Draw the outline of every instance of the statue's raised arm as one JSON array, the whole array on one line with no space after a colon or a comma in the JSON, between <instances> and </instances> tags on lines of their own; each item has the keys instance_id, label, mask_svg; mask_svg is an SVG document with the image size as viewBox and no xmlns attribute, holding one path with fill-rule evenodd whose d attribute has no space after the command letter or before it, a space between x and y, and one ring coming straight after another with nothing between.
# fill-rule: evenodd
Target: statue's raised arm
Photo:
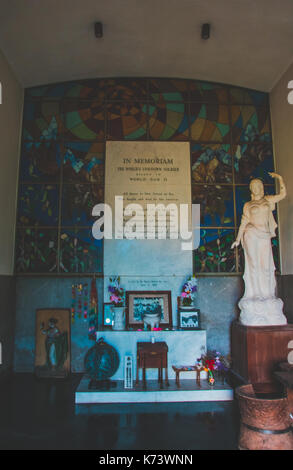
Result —
<instances>
[{"instance_id":1,"label":"statue's raised arm","mask_svg":"<svg viewBox=\"0 0 293 470\"><path fill-rule=\"evenodd\" d=\"M276 203L280 201L286 197L287 193L285 184L282 176L278 174L273 172L269 172L269 175L273 178L279 181L280 189L280 190L279 194L266 196L266 198L274 203Z\"/></svg>"},{"instance_id":2,"label":"statue's raised arm","mask_svg":"<svg viewBox=\"0 0 293 470\"><path fill-rule=\"evenodd\" d=\"M251 198L244 206L241 223L237 237L231 248L238 246L241 242L244 251L245 263L244 279L245 283L245 290L243 298L239 301L239 306L241 310L240 321L244 324L249 326L278 325L286 324L287 320L283 313L283 304L282 300L276 297L276 291L275 268L271 243L271 238L275 236L275 230L277 226L273 214L275 204L286 197L286 188L282 177L275 173L270 173L270 176L279 180L280 186L280 190L279 194L273 195L265 195L263 182L259 179L253 179L250 184Z\"/></svg>"}]
</instances>

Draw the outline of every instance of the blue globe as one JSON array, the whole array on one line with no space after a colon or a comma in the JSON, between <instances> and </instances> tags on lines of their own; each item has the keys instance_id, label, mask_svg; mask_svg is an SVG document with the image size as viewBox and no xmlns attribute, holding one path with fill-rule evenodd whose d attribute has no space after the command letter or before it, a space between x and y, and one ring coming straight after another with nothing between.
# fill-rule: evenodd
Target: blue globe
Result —
<instances>
[{"instance_id":1,"label":"blue globe","mask_svg":"<svg viewBox=\"0 0 293 470\"><path fill-rule=\"evenodd\" d=\"M114 375L118 369L120 361L119 355L115 348L106 343L103 338L100 338L94 346L90 348L85 357L84 361L85 369L90 378L94 380L104 380L108 379Z\"/></svg>"}]
</instances>

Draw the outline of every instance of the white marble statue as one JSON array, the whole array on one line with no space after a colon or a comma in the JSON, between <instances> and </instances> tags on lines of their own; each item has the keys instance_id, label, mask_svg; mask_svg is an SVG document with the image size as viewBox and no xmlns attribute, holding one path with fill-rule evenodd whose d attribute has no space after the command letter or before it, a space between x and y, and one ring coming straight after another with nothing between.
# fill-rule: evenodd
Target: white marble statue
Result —
<instances>
[{"instance_id":1,"label":"white marble statue","mask_svg":"<svg viewBox=\"0 0 293 470\"><path fill-rule=\"evenodd\" d=\"M244 295L238 304L241 310L240 321L243 325L252 326L285 325L287 321L283 313L283 304L282 300L276 297L276 290L275 267L273 257L271 242L271 238L276 236L275 231L277 226L272 212L275 208L275 204L286 197L286 188L282 177L275 173L269 173L271 177L279 180L280 186L280 190L279 194L273 195L264 195L264 185L260 179L253 179L250 184L251 200L244 205L240 228L236 239L231 248L238 246L241 242L244 250L245 260L245 268L243 277L245 284L245 290Z\"/></svg>"}]
</instances>

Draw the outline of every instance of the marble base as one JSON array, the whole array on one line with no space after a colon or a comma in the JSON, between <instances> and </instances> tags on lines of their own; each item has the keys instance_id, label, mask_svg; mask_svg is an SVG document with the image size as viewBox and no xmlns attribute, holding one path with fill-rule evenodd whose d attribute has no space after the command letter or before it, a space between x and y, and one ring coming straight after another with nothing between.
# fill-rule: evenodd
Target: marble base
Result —
<instances>
[{"instance_id":1,"label":"marble base","mask_svg":"<svg viewBox=\"0 0 293 470\"><path fill-rule=\"evenodd\" d=\"M171 380L168 388L164 383L164 388L160 389L157 381L147 381L147 391L143 390L141 381L134 389L124 389L124 382L121 380L116 382L116 387L108 391L92 390L88 389L90 379L84 375L77 389L75 395L75 404L82 404L113 403L148 403L171 402L178 402L233 401L233 390L226 384L216 383L214 387L210 387L206 379L201 381L201 388L197 385L195 380L180 380L180 389L178 389L175 380Z\"/></svg>"},{"instance_id":2,"label":"marble base","mask_svg":"<svg viewBox=\"0 0 293 470\"><path fill-rule=\"evenodd\" d=\"M279 298L276 297L260 299L262 298L247 298L243 297L239 302L239 307L241 311L240 318L241 324L248 326L273 326L286 325L288 321L283 313L283 301Z\"/></svg>"}]
</instances>

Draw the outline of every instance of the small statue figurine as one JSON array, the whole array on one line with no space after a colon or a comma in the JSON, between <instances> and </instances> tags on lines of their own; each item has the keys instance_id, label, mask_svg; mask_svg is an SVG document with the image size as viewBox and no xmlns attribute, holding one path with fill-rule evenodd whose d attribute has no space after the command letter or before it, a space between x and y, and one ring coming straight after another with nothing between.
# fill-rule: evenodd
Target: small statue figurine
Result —
<instances>
[{"instance_id":1,"label":"small statue figurine","mask_svg":"<svg viewBox=\"0 0 293 470\"><path fill-rule=\"evenodd\" d=\"M248 326L287 325L287 320L283 313L283 304L282 300L276 297L276 289L275 268L271 243L271 238L276 236L275 231L277 226L273 214L275 208L275 204L286 197L286 188L282 177L275 173L268 173L273 178L278 179L280 186L280 190L279 194L273 195L264 195L264 187L263 182L259 179L254 179L250 182L251 200L244 205L240 228L236 240L231 247L232 249L241 243L244 249L245 263L244 277L245 289L244 295L238 304L241 310L240 319L241 323Z\"/></svg>"}]
</instances>

